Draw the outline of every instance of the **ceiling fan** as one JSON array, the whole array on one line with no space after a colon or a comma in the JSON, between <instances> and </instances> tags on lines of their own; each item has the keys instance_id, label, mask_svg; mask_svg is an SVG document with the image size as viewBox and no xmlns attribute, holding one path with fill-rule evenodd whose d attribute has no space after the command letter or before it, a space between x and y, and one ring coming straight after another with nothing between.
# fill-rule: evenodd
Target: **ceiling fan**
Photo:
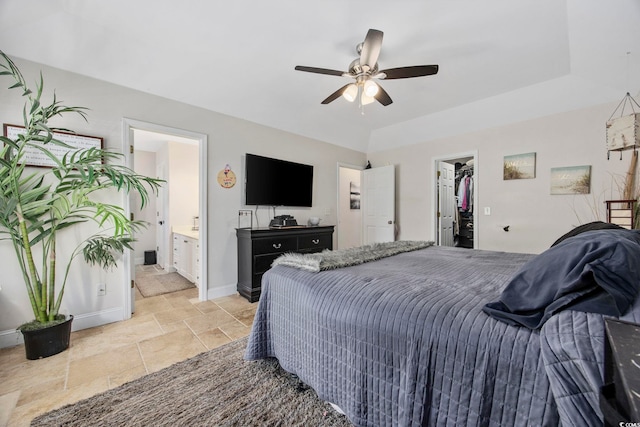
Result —
<instances>
[{"instance_id":1,"label":"ceiling fan","mask_svg":"<svg viewBox=\"0 0 640 427\"><path fill-rule=\"evenodd\" d=\"M438 65L429 65L409 66L379 70L377 62L380 52L384 32L370 28L364 41L355 47L359 57L352 61L347 72L329 69L304 66L296 66L294 70L322 74L355 78L355 83L350 83L342 87L323 100L321 104L327 104L342 96L351 103L360 95L361 105L366 105L376 100L386 107L393 102L388 93L374 80L381 80L400 79L433 75L438 72Z\"/></svg>"}]
</instances>

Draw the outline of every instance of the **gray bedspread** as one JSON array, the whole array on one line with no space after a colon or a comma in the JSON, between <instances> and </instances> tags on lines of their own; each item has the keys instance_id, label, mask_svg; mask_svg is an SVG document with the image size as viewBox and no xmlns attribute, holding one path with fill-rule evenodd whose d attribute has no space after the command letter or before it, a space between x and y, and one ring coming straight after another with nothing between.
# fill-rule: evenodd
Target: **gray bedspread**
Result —
<instances>
[{"instance_id":1,"label":"gray bedspread","mask_svg":"<svg viewBox=\"0 0 640 427\"><path fill-rule=\"evenodd\" d=\"M513 426L556 425L602 425L596 393L602 381L601 364L603 344L602 316L566 311L553 316L540 331L509 325L491 318L482 311L483 305L498 298L505 284L518 268L534 255L439 247L432 247L344 269L312 273L282 266L273 267L263 276L262 293L245 356L248 361L275 356L284 368L315 389L319 397L340 406L355 426Z\"/></svg>"}]
</instances>

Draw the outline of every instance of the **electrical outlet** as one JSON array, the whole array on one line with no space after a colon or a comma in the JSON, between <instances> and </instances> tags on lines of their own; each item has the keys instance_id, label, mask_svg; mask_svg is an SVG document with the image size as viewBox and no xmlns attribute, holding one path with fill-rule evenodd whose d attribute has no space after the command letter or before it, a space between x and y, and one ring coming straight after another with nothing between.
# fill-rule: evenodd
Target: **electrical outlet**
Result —
<instances>
[{"instance_id":1,"label":"electrical outlet","mask_svg":"<svg viewBox=\"0 0 640 427\"><path fill-rule=\"evenodd\" d=\"M103 283L98 285L98 290L97 295L100 296L105 296L106 294L106 284Z\"/></svg>"}]
</instances>

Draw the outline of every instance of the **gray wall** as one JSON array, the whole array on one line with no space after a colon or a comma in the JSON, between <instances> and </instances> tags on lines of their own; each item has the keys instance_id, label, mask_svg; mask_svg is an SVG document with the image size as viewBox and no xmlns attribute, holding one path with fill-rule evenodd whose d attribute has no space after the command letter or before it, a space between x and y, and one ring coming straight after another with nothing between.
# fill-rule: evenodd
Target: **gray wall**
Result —
<instances>
[{"instance_id":1,"label":"gray wall","mask_svg":"<svg viewBox=\"0 0 640 427\"><path fill-rule=\"evenodd\" d=\"M479 249L537 253L543 251L561 235L577 225L595 220L606 220L604 200L620 197L619 189L629 166L632 152L624 152L621 162L619 153L613 153L607 161L605 125L617 103L592 108L563 113L452 137L427 141L414 145L391 150L370 153L368 157L374 166L392 163L397 166L397 218L401 239L434 239L434 192L435 184L434 157L456 158L456 154L477 150L478 154L475 176L478 187L478 198L475 202L478 209ZM591 193L584 195L550 195L550 169L557 167L591 165ZM503 180L503 156L536 152L536 179ZM491 216L484 215L484 207L491 208ZM505 225L510 225L510 232L502 231Z\"/></svg>"}]
</instances>

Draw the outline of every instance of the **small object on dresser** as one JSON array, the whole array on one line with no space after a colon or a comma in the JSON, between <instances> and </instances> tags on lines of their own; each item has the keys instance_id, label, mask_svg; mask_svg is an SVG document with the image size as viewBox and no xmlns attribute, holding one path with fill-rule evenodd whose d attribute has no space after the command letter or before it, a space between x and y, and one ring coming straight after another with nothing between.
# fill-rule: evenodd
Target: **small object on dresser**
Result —
<instances>
[{"instance_id":1,"label":"small object on dresser","mask_svg":"<svg viewBox=\"0 0 640 427\"><path fill-rule=\"evenodd\" d=\"M252 228L253 226L253 212L247 209L243 209L238 211L238 228Z\"/></svg>"},{"instance_id":2,"label":"small object on dresser","mask_svg":"<svg viewBox=\"0 0 640 427\"><path fill-rule=\"evenodd\" d=\"M289 215L278 215L280 216L275 216L270 222L269 227L276 228L289 227L298 225L297 222L293 216Z\"/></svg>"},{"instance_id":3,"label":"small object on dresser","mask_svg":"<svg viewBox=\"0 0 640 427\"><path fill-rule=\"evenodd\" d=\"M318 226L321 220L319 217L310 217L308 220L308 224L311 226Z\"/></svg>"}]
</instances>

